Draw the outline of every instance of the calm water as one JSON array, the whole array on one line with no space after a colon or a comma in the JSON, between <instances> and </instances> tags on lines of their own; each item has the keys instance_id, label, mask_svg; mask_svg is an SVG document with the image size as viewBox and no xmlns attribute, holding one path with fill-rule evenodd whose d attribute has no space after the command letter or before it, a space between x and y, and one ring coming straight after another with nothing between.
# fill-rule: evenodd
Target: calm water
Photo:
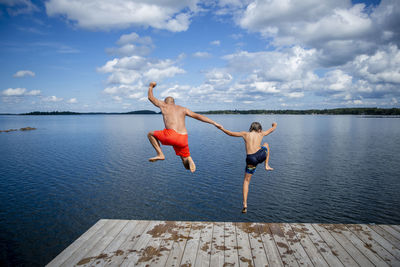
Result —
<instances>
[{"instance_id":1,"label":"calm water","mask_svg":"<svg viewBox=\"0 0 400 267\"><path fill-rule=\"evenodd\" d=\"M233 131L247 130L252 121L258 121L267 129L273 121L279 122L277 130L264 139L271 147L270 165L276 170L267 173L259 166L251 182L248 202L249 210L247 215L241 215L241 193L244 170L245 151L242 139L227 136L214 127L191 119L187 119L190 149L198 170L193 174L185 170L171 147L164 147L166 161L151 163L146 160L155 154L147 139L146 133L151 130L162 129L162 117L158 115L100 115L96 116L0 116L0 130L30 126L37 127L36 131L0 133L0 265L42 265L47 263L100 218L174 220L356 223L377 223L400 224L400 118L363 118L355 116L315 116L217 115L210 117Z\"/></svg>"}]
</instances>

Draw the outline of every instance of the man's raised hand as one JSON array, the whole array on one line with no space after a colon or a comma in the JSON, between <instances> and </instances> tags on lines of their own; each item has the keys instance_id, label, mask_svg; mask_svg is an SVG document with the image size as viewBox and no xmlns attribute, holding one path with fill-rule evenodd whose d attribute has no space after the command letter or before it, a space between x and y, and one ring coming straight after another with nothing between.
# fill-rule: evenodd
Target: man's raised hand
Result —
<instances>
[{"instance_id":1,"label":"man's raised hand","mask_svg":"<svg viewBox=\"0 0 400 267\"><path fill-rule=\"evenodd\" d=\"M149 87L153 87L152 88L156 87L157 83L155 82L150 82Z\"/></svg>"}]
</instances>

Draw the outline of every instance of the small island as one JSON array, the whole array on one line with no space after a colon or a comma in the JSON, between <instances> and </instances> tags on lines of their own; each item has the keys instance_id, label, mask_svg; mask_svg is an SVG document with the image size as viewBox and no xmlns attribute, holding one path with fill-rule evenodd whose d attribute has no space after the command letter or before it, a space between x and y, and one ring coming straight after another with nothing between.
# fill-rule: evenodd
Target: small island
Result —
<instances>
[{"instance_id":1,"label":"small island","mask_svg":"<svg viewBox=\"0 0 400 267\"><path fill-rule=\"evenodd\" d=\"M0 132L8 132L19 131L17 130L21 131L25 131L36 130L36 128L31 127L27 126L29 127L25 127L18 129L12 129L4 130L0 130Z\"/></svg>"}]
</instances>

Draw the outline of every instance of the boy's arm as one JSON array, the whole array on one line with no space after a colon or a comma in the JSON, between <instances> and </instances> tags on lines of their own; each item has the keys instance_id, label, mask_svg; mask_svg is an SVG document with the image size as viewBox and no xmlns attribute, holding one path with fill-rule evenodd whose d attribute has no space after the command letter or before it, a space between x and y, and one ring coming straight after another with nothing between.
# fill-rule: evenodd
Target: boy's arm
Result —
<instances>
[{"instance_id":1,"label":"boy's arm","mask_svg":"<svg viewBox=\"0 0 400 267\"><path fill-rule=\"evenodd\" d=\"M152 82L149 84L148 97L149 101L153 103L155 106L159 107L161 106L163 102L154 97L153 92L153 88L157 85L156 82Z\"/></svg>"},{"instance_id":2,"label":"boy's arm","mask_svg":"<svg viewBox=\"0 0 400 267\"><path fill-rule=\"evenodd\" d=\"M244 136L246 132L236 132L230 131L226 129L221 126L222 127L218 127L219 129L228 135L235 137L242 137Z\"/></svg>"},{"instance_id":3,"label":"boy's arm","mask_svg":"<svg viewBox=\"0 0 400 267\"><path fill-rule=\"evenodd\" d=\"M222 126L209 118L205 116L194 112L186 108L186 115L187 115L193 118L201 121L204 122L212 124L218 128Z\"/></svg>"},{"instance_id":4,"label":"boy's arm","mask_svg":"<svg viewBox=\"0 0 400 267\"><path fill-rule=\"evenodd\" d=\"M271 128L267 130L262 132L263 136L267 136L268 135L276 129L277 125L277 124L275 121L273 124L272 122L272 126Z\"/></svg>"}]
</instances>

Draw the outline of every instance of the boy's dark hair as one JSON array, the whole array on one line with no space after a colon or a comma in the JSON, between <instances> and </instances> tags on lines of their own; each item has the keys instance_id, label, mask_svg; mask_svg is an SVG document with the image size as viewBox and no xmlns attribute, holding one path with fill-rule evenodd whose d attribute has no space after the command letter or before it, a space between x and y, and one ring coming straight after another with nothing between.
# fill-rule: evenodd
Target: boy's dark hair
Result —
<instances>
[{"instance_id":1,"label":"boy's dark hair","mask_svg":"<svg viewBox=\"0 0 400 267\"><path fill-rule=\"evenodd\" d=\"M256 131L256 132L260 132L262 131L262 127L260 123L258 122L253 122L250 126L249 132Z\"/></svg>"}]
</instances>

